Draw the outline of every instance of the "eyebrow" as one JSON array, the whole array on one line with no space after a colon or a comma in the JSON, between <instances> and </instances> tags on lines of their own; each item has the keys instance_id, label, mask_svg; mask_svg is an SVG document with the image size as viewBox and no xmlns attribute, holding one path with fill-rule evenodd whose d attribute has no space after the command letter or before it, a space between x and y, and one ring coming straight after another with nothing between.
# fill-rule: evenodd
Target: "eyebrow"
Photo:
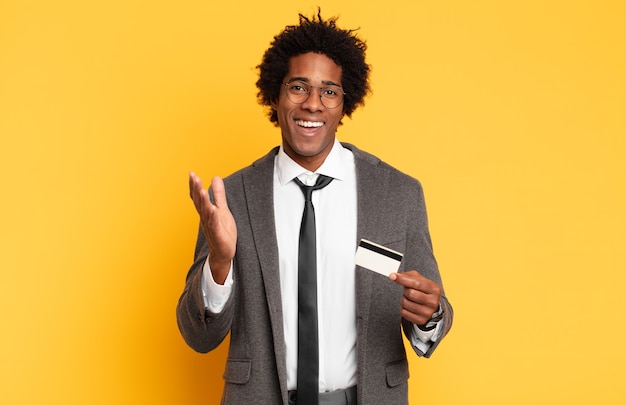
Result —
<instances>
[{"instance_id":1,"label":"eyebrow","mask_svg":"<svg viewBox=\"0 0 626 405\"><path fill-rule=\"evenodd\" d=\"M290 83L294 81L301 81L305 83L310 84L310 80L308 78L304 77L291 77L286 83ZM322 84L327 86L329 85L333 85L339 87L343 87L339 84L329 80L324 80L323 79Z\"/></svg>"}]
</instances>

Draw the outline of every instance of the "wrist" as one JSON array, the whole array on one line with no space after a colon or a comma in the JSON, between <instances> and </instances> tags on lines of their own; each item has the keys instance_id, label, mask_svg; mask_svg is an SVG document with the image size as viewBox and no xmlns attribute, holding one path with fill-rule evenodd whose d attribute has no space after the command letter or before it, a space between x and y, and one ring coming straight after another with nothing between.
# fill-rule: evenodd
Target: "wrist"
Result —
<instances>
[{"instance_id":1,"label":"wrist","mask_svg":"<svg viewBox=\"0 0 626 405\"><path fill-rule=\"evenodd\" d=\"M223 285L227 279L231 266L231 261L217 260L209 256L208 262L211 273L214 281L218 284Z\"/></svg>"},{"instance_id":2,"label":"wrist","mask_svg":"<svg viewBox=\"0 0 626 405\"><path fill-rule=\"evenodd\" d=\"M443 317L443 309L440 304L437 310L425 324L421 325L416 325L419 329L425 332L431 331L436 328L436 327L438 323Z\"/></svg>"}]
</instances>

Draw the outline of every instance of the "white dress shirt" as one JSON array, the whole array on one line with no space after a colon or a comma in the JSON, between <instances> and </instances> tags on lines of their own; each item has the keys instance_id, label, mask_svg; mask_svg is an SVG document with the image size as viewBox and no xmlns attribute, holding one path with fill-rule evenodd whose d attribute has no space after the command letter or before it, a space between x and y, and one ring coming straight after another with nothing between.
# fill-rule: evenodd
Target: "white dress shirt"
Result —
<instances>
[{"instance_id":1,"label":"white dress shirt","mask_svg":"<svg viewBox=\"0 0 626 405\"><path fill-rule=\"evenodd\" d=\"M304 206L304 198L301 189L293 180L297 176L305 185L314 185L319 173L330 177L334 180L324 189L313 191L312 198L316 218L319 350L320 368L320 392L346 388L356 384L357 374L356 345L356 304L354 258L356 247L357 211L356 190L356 174L352 152L344 148L336 141L329 155L315 174L305 170L283 152L279 151L274 172L274 201L276 228L279 250L281 285L287 357L288 389L295 389L297 370L297 331L298 309L297 302L298 264L298 244L301 220Z\"/></svg>"},{"instance_id":2,"label":"white dress shirt","mask_svg":"<svg viewBox=\"0 0 626 405\"><path fill-rule=\"evenodd\" d=\"M320 174L332 177L333 181L323 189L314 191L312 197L316 217L319 349L319 374L320 392L337 390L357 384L355 263L357 218L357 201L356 174L353 154L336 140L332 150L320 168L314 173L307 171L286 155L281 145L275 161L274 176L274 208L276 232L279 254L279 264L287 372L287 386L289 390L297 389L297 331L298 309L297 303L298 245L300 225L304 206L304 195L294 179L296 177L306 185L313 185ZM203 291L207 308L215 313L220 312L228 299L233 285L232 270L223 286L215 283L211 277L207 259L204 269ZM434 330L423 332L414 325L411 343L423 353L438 337L441 321Z\"/></svg>"}]
</instances>

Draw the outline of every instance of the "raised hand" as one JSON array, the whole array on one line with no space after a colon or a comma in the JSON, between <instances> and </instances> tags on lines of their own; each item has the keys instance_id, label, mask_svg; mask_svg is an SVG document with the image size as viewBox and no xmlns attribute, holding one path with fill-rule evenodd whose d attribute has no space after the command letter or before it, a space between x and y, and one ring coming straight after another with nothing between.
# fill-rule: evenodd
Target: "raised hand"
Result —
<instances>
[{"instance_id":1,"label":"raised hand","mask_svg":"<svg viewBox=\"0 0 626 405\"><path fill-rule=\"evenodd\" d=\"M237 238L237 227L231 212L228 207L223 180L217 176L212 179L212 190L215 203L212 203L207 190L203 188L202 181L195 173L191 172L189 176L189 186L190 196L200 217L201 226L209 247L209 263L215 282L223 284L226 278L235 254Z\"/></svg>"}]
</instances>

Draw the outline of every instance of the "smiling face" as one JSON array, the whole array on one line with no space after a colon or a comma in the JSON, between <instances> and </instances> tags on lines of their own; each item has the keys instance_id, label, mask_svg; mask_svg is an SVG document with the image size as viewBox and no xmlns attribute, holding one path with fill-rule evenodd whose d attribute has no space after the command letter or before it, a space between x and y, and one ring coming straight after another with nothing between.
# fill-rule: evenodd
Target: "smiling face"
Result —
<instances>
[{"instance_id":1,"label":"smiling face","mask_svg":"<svg viewBox=\"0 0 626 405\"><path fill-rule=\"evenodd\" d=\"M343 116L343 103L335 108L328 108L323 105L320 97L319 88L330 85L341 86L342 68L324 54L308 53L290 58L289 69L282 83L287 83L298 80L316 88L311 87L311 93L307 100L300 104L293 103L287 96L286 87L282 86L278 101L271 104L278 114L278 123L281 129L283 147L287 155L307 170L314 171L320 167L331 150L334 142L336 130Z\"/></svg>"}]
</instances>

